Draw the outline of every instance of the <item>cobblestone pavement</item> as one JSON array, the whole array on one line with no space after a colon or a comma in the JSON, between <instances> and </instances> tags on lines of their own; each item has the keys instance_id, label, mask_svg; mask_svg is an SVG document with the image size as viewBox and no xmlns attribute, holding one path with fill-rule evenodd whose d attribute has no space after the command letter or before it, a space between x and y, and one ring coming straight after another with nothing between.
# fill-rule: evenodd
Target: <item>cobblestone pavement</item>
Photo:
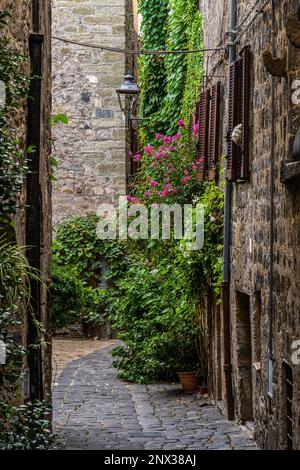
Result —
<instances>
[{"instance_id":1,"label":"cobblestone pavement","mask_svg":"<svg viewBox=\"0 0 300 470\"><path fill-rule=\"evenodd\" d=\"M118 379L116 370L112 367L112 359L109 353L110 345L70 362L61 373L54 387L53 394L53 417L54 431L58 436L58 448L74 449L149 450L163 449L167 450L218 449L256 449L251 440L240 427L226 420L217 409L195 395L183 394L179 384L160 383L147 386L127 383Z\"/></svg>"}]
</instances>

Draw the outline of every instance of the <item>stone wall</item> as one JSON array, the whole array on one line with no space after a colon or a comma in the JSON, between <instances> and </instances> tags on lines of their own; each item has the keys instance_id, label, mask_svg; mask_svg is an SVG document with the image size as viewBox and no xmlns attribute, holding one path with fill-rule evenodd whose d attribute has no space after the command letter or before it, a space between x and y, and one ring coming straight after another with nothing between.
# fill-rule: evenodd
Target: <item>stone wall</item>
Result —
<instances>
[{"instance_id":1,"label":"stone wall","mask_svg":"<svg viewBox=\"0 0 300 470\"><path fill-rule=\"evenodd\" d=\"M36 230L40 235L40 242L38 260L44 282L41 288L39 305L40 319L46 330L48 325L48 291L46 287L48 283L49 273L51 237L51 182L49 178L50 168L50 147L51 131L50 126L51 104L51 0L26 0L19 2L12 0L0 0L0 9L9 11L12 17L3 33L11 37L16 50L28 58L24 63L24 70L30 77L31 67L29 44L30 34L34 32L44 36L42 51L41 111L40 159L39 183L34 189L38 195L41 206L40 220L36 220ZM28 188L25 181L23 190L18 199L19 208L16 220L16 236L18 244L22 246L28 245L26 234L26 222L30 208L26 208L27 192ZM24 99L24 106L11 116L11 130L22 142L24 149L27 148L28 114L28 103ZM51 338L47 338L48 346L43 350L42 381L41 388L45 398L51 394ZM28 327L31 316L29 312L24 312L23 320L20 333L24 347L28 348ZM24 369L29 365L24 358ZM31 375L37 374L35 370L31 370Z\"/></svg>"},{"instance_id":2,"label":"stone wall","mask_svg":"<svg viewBox=\"0 0 300 470\"><path fill-rule=\"evenodd\" d=\"M116 92L122 81L126 70L126 58L124 54L82 47L53 40L53 113L65 113L69 118L69 126L60 124L54 128L55 153L59 161L53 193L54 221L55 226L74 215L82 215L95 210L101 202L116 202L119 195L126 194L126 141L124 116L120 109ZM64 0L53 0L53 35L81 42L125 48L127 43L125 30L126 18L126 6L133 8L124 0L84 0L80 1Z\"/></svg>"},{"instance_id":3,"label":"stone wall","mask_svg":"<svg viewBox=\"0 0 300 470\"><path fill-rule=\"evenodd\" d=\"M299 312L300 308L299 282L300 278L300 192L296 185L286 185L281 182L280 176L282 161L291 160L291 144L300 123L299 105L292 105L292 80L300 77L299 51L288 42L285 26L288 14L296 12L300 1L284 0L276 3L275 11L274 34L272 30L271 1L242 35L237 46L237 54L246 45L250 45L252 54L251 77L250 179L248 183L233 183L232 210L231 289L231 323L233 376L236 420L242 421L255 419L255 437L260 446L269 449L287 447L286 428L286 393L284 360L292 366L294 383L293 415L294 449L300 449L300 431L299 427L300 405L299 399L300 377L299 366L292 364L292 342L300 338ZM210 2L203 0L201 6L206 24L205 42L207 47L213 47L226 42L225 32L228 28L228 12L223 1ZM228 72L227 57L222 57L222 52L216 52L207 57L207 72L222 76L224 117L222 127L223 149L227 149L225 138L227 131L226 111L228 106L227 77ZM277 58L287 54L288 66L288 77L272 77L264 65L262 55L265 50L272 51L273 39ZM271 174L272 165L274 172L274 246L273 255L270 254ZM269 354L270 314L271 307L273 314L273 380L268 380ZM238 4L238 24L242 23L256 2L240 0ZM274 261L274 288L270 293L270 255ZM272 112L272 86L274 87L275 105L274 116ZM247 18L243 26L247 25L255 15L255 10ZM222 374L220 367L215 367L215 373ZM272 162L272 141L274 145L274 162ZM270 301L273 294L273 306Z\"/></svg>"}]
</instances>

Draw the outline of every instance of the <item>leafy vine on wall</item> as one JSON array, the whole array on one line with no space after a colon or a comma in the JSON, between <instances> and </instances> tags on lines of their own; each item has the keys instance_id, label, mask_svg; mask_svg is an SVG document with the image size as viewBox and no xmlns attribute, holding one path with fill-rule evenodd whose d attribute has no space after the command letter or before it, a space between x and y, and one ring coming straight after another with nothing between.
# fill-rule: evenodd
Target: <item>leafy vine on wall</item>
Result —
<instances>
[{"instance_id":1,"label":"leafy vine on wall","mask_svg":"<svg viewBox=\"0 0 300 470\"><path fill-rule=\"evenodd\" d=\"M176 131L178 119L182 117L188 120L189 112L193 110L198 99L203 73L203 53L198 53L191 54L142 57L140 64L140 79L142 91L141 110L141 117L149 119L142 124L141 135L143 142L149 142L154 136L153 128L157 132L162 132L170 135ZM169 0L163 4L163 8L157 8L157 1L149 0L140 0L140 12L143 18L141 32L143 48L148 49L188 50L201 49L203 44L202 29L202 19L197 0Z\"/></svg>"}]
</instances>

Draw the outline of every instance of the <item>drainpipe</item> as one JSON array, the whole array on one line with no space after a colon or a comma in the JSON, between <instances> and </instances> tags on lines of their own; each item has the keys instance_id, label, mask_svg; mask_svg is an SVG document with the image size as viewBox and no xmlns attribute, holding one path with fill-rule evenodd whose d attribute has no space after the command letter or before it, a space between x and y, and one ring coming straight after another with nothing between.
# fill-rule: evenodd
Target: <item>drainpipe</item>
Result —
<instances>
[{"instance_id":1,"label":"drainpipe","mask_svg":"<svg viewBox=\"0 0 300 470\"><path fill-rule=\"evenodd\" d=\"M231 347L231 326L230 303L230 275L231 231L231 216L232 194L232 183L226 180L225 195L224 220L224 238L223 261L222 294L222 308L223 330L224 339L223 344L224 366L225 387L226 395L226 403L227 417L230 421L234 419L234 405L232 381ZM229 65L236 60L236 48L235 44L237 20L237 0L229 0L230 16L229 33L228 31L229 41L228 45L229 53Z\"/></svg>"}]
</instances>

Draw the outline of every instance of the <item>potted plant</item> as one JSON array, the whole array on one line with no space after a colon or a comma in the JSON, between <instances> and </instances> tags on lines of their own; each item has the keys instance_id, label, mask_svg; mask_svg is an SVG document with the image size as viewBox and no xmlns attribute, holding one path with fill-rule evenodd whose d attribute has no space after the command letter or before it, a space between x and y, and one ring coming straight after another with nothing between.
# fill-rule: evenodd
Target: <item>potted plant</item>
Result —
<instances>
[{"instance_id":1,"label":"potted plant","mask_svg":"<svg viewBox=\"0 0 300 470\"><path fill-rule=\"evenodd\" d=\"M197 359L197 351L192 342L187 348L182 350L182 356L178 358L177 367L177 374L183 389L184 393L194 393L197 389L198 383L197 370L198 366Z\"/></svg>"}]
</instances>

